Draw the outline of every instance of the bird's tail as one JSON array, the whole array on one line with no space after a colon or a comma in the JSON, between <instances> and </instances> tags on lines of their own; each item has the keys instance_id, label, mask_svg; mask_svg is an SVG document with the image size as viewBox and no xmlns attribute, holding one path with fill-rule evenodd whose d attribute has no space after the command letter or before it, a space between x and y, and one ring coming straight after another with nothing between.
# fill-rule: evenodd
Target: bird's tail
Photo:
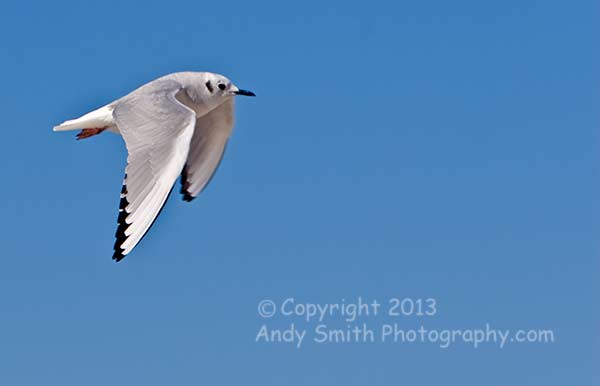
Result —
<instances>
[{"instance_id":1,"label":"bird's tail","mask_svg":"<svg viewBox=\"0 0 600 386\"><path fill-rule=\"evenodd\" d=\"M75 130L87 128L102 128L115 125L114 124L112 113L113 109L109 104L75 119L66 121L56 126L54 126L53 131L62 131Z\"/></svg>"}]
</instances>

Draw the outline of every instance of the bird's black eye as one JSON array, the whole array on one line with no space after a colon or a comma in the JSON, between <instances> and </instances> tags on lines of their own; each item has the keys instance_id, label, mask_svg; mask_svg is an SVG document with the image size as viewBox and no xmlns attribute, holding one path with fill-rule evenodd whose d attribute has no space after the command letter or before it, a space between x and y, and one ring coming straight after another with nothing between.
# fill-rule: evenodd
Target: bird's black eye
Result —
<instances>
[{"instance_id":1,"label":"bird's black eye","mask_svg":"<svg viewBox=\"0 0 600 386\"><path fill-rule=\"evenodd\" d=\"M226 85L221 83L221 84L218 85L218 88L221 90L225 90L226 86Z\"/></svg>"}]
</instances>

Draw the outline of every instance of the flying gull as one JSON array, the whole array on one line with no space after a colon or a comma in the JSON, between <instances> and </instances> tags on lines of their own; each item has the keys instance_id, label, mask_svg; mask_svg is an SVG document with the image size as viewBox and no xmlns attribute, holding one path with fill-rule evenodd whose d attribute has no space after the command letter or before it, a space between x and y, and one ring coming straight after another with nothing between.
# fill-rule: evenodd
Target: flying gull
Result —
<instances>
[{"instance_id":1,"label":"flying gull","mask_svg":"<svg viewBox=\"0 0 600 386\"><path fill-rule=\"evenodd\" d=\"M124 139L128 152L127 165L122 189L113 259L119 261L132 251L149 229L161 211L178 177L181 176L181 192L185 201L190 201L197 197L210 181L221 160L234 123L234 99L235 95L256 96L253 92L240 89L224 76L207 72L182 72L167 75L146 84L127 95L109 104L75 119L66 121L54 127L54 131L81 130L77 135L77 139L83 139L108 131L120 134Z\"/></svg>"}]
</instances>

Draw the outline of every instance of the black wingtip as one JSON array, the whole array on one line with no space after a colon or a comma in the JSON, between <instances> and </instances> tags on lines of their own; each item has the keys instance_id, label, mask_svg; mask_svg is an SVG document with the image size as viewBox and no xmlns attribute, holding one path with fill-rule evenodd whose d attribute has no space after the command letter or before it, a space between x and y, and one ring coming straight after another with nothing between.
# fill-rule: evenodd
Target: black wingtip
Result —
<instances>
[{"instance_id":1,"label":"black wingtip","mask_svg":"<svg viewBox=\"0 0 600 386\"><path fill-rule=\"evenodd\" d=\"M112 257L112 259L116 261L116 262L120 262L126 256L122 254L123 249L119 251L115 251Z\"/></svg>"},{"instance_id":2,"label":"black wingtip","mask_svg":"<svg viewBox=\"0 0 600 386\"><path fill-rule=\"evenodd\" d=\"M118 224L117 230L115 234L116 240L114 246L114 253L112 259L118 262L125 258L124 249L120 247L128 237L125 233L126 230L131 224L126 223L126 218L130 213L126 211L126 207L130 204L126 198L127 190L125 182L121 192L122 197L120 201L119 210L119 215L117 220ZM173 190L173 186L165 199L165 201L158 211L158 212L146 231L141 237L138 242L144 239L162 212Z\"/></svg>"},{"instance_id":3,"label":"black wingtip","mask_svg":"<svg viewBox=\"0 0 600 386\"><path fill-rule=\"evenodd\" d=\"M187 202L191 202L195 197L190 194L188 190L190 185L188 178L187 165L185 165L182 171L181 176L181 187L180 192L183 196L183 201Z\"/></svg>"},{"instance_id":4,"label":"black wingtip","mask_svg":"<svg viewBox=\"0 0 600 386\"><path fill-rule=\"evenodd\" d=\"M128 225L125 220L128 214L126 211L126 208L129 204L125 196L127 193L127 189L125 183L122 188L121 195L122 195L119 206L119 213L117 221L118 225L115 235L116 239L113 249L114 249L114 253L112 259L118 262L122 260L126 256L123 254L124 250L120 247L127 238L125 231Z\"/></svg>"}]
</instances>

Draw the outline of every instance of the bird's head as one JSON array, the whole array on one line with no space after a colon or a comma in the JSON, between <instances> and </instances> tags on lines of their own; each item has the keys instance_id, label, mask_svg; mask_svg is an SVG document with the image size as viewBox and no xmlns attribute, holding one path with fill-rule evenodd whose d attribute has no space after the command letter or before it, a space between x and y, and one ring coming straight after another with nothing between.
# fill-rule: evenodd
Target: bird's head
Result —
<instances>
[{"instance_id":1,"label":"bird's head","mask_svg":"<svg viewBox=\"0 0 600 386\"><path fill-rule=\"evenodd\" d=\"M246 90L241 89L236 86L227 78L219 74L207 73L205 83L204 82L205 89L204 91L210 96L216 98L227 98L232 97L237 95L250 96L256 96L253 92Z\"/></svg>"}]
</instances>

